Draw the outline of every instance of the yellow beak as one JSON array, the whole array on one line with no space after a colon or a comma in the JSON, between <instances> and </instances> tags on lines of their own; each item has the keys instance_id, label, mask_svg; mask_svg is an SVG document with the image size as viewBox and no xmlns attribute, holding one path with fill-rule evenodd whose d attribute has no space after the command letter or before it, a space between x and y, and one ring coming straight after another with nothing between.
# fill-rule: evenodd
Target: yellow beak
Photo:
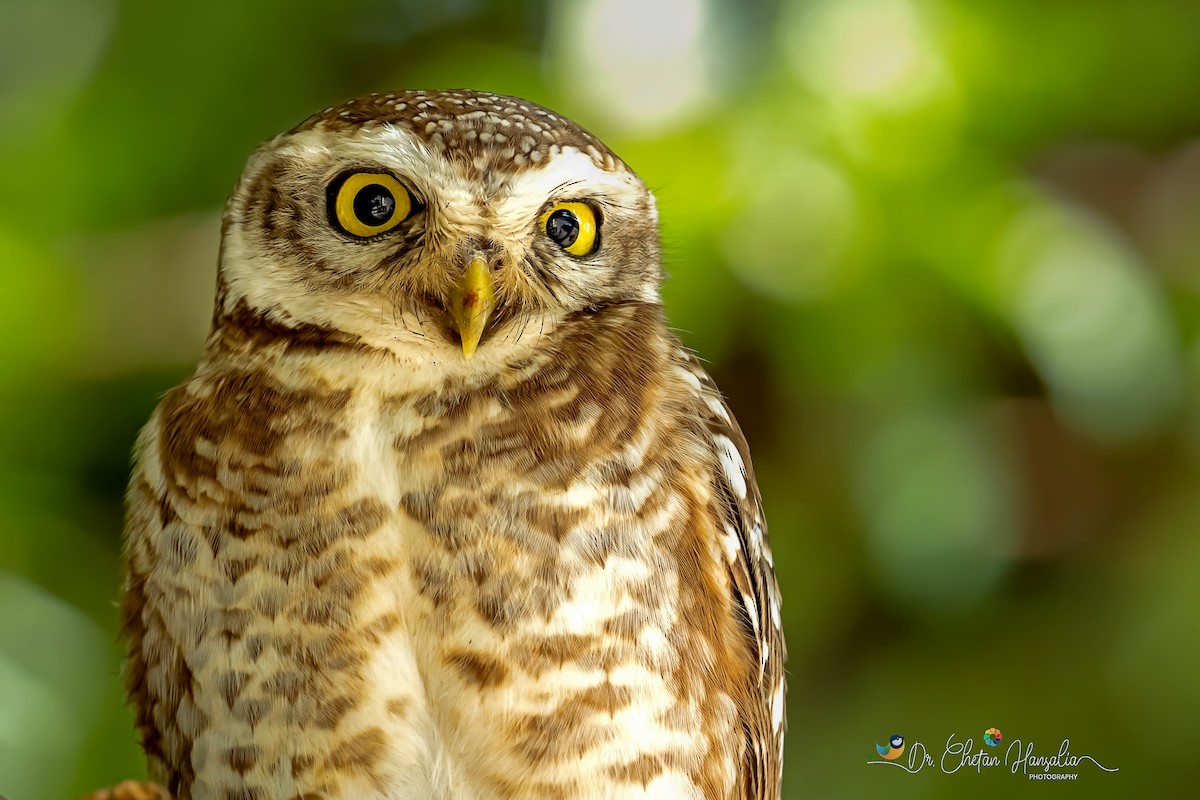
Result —
<instances>
[{"instance_id":1,"label":"yellow beak","mask_svg":"<svg viewBox=\"0 0 1200 800\"><path fill-rule=\"evenodd\" d=\"M463 353L466 358L470 358L475 352L489 316L495 305L493 285L487 263L481 256L475 256L471 260L465 273L451 296L449 310L457 326L460 335Z\"/></svg>"}]
</instances>

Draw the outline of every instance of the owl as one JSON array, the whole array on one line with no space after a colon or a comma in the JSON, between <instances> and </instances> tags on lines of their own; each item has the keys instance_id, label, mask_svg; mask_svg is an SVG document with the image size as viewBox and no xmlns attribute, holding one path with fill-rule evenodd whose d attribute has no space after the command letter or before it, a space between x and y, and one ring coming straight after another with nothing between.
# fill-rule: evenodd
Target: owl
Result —
<instances>
[{"instance_id":1,"label":"owl","mask_svg":"<svg viewBox=\"0 0 1200 800\"><path fill-rule=\"evenodd\" d=\"M122 608L129 649L127 685L152 777L173 797L203 799L778 798L785 699L780 601L760 500L744 438L715 384L664 324L656 203L643 182L601 141L564 117L526 100L470 91L407 92L365 97L323 111L257 149L225 210L212 329L195 374L165 395L138 439L128 498Z\"/></svg>"}]
</instances>

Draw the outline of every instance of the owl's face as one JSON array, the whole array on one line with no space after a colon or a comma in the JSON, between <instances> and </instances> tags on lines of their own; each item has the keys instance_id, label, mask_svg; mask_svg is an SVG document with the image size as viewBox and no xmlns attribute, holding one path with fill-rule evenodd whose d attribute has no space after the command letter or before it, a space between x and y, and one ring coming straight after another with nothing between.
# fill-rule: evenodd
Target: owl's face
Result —
<instances>
[{"instance_id":1,"label":"owl's face","mask_svg":"<svg viewBox=\"0 0 1200 800\"><path fill-rule=\"evenodd\" d=\"M653 198L641 180L600 142L571 122L525 100L471 92L412 92L360 99L326 111L262 146L251 159L226 211L217 315L234 313L240 305L277 323L313 325L346 333L397 352L444 358L503 353L568 317L625 301L656 302L660 275L656 210Z\"/></svg>"}]
</instances>

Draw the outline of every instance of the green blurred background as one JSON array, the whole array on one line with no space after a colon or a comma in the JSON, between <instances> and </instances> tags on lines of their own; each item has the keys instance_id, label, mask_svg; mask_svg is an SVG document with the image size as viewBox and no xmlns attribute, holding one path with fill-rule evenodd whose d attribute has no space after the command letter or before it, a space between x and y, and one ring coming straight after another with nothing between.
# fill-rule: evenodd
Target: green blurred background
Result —
<instances>
[{"instance_id":1,"label":"green blurred background","mask_svg":"<svg viewBox=\"0 0 1200 800\"><path fill-rule=\"evenodd\" d=\"M1200 705L1200 99L1200 4L1175 0L1048 2L1040 0L643 0L540 2L383 0L166 3L155 0L4 0L0 33L0 788L12 800L66 798L144 772L120 689L115 613L122 494L132 440L161 393L188 374L207 332L222 202L255 144L339 99L376 90L467 86L526 96L572 116L611 144L658 192L669 277L664 296L673 325L708 361L751 439L784 593L791 671L786 798L1086 796L1196 796L1195 727ZM991 725L1051 755L1064 738L1120 773L1080 766L1078 781L1047 786L998 769L912 775L865 764L891 733L924 743L937 759L949 734L980 741Z\"/></svg>"}]
</instances>

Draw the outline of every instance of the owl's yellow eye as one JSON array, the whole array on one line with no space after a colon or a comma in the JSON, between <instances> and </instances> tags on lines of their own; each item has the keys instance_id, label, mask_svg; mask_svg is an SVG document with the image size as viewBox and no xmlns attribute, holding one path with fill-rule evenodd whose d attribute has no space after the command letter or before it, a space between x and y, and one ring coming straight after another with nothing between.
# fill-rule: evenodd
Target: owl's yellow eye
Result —
<instances>
[{"instance_id":1,"label":"owl's yellow eye","mask_svg":"<svg viewBox=\"0 0 1200 800\"><path fill-rule=\"evenodd\" d=\"M388 174L363 172L350 174L334 184L331 200L331 217L338 227L352 236L366 238L387 232L408 217L412 210L412 200L407 190L395 178Z\"/></svg>"},{"instance_id":2,"label":"owl's yellow eye","mask_svg":"<svg viewBox=\"0 0 1200 800\"><path fill-rule=\"evenodd\" d=\"M558 202L542 215L540 222L545 234L569 254L580 257L588 255L596 249L598 228L595 214L591 207L583 203L575 202Z\"/></svg>"}]
</instances>

